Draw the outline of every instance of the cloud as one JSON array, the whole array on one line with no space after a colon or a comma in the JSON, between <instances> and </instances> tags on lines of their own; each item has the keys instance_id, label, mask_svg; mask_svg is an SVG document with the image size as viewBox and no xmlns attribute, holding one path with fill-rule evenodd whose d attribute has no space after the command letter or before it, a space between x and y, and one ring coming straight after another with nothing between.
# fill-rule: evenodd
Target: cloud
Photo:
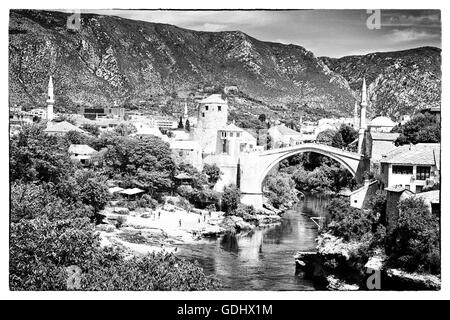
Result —
<instances>
[{"instance_id":1,"label":"cloud","mask_svg":"<svg viewBox=\"0 0 450 320\"><path fill-rule=\"evenodd\" d=\"M431 40L441 38L439 33L430 32L426 30L419 30L412 28L408 28L406 29L393 29L390 33L386 34L391 41L400 42L405 42L418 41Z\"/></svg>"}]
</instances>

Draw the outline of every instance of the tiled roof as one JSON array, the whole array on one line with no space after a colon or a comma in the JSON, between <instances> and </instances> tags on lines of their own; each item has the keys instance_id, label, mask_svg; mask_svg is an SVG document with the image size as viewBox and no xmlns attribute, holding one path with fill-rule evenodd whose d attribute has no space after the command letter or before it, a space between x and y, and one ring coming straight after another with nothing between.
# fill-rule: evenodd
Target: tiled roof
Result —
<instances>
[{"instance_id":1,"label":"tiled roof","mask_svg":"<svg viewBox=\"0 0 450 320\"><path fill-rule=\"evenodd\" d=\"M379 132L370 132L370 134L372 138L372 140L381 140L390 141L394 141L398 138L400 134L398 133Z\"/></svg>"},{"instance_id":2,"label":"tiled roof","mask_svg":"<svg viewBox=\"0 0 450 320\"><path fill-rule=\"evenodd\" d=\"M436 165L435 153L440 154L440 143L420 143L415 145L406 145L398 147L385 155L385 156L379 161L383 163L404 164L431 165Z\"/></svg>"},{"instance_id":3,"label":"tiled roof","mask_svg":"<svg viewBox=\"0 0 450 320\"><path fill-rule=\"evenodd\" d=\"M85 131L66 121L63 121L59 122L48 122L47 124L47 128L43 131L48 132L53 132L66 133L70 131L77 131L82 133L86 133Z\"/></svg>"},{"instance_id":4,"label":"tiled roof","mask_svg":"<svg viewBox=\"0 0 450 320\"><path fill-rule=\"evenodd\" d=\"M76 154L84 155L88 155L97 153L97 151L89 146L85 144L71 144L69 148L69 153Z\"/></svg>"},{"instance_id":5,"label":"tiled roof","mask_svg":"<svg viewBox=\"0 0 450 320\"><path fill-rule=\"evenodd\" d=\"M205 104L209 103L220 104L224 104L228 103L226 101L222 99L222 95L220 94L213 94L200 101L200 103Z\"/></svg>"},{"instance_id":6,"label":"tiled roof","mask_svg":"<svg viewBox=\"0 0 450 320\"><path fill-rule=\"evenodd\" d=\"M228 124L226 127L219 129L222 130L238 132L242 132L244 130L240 128L233 123L230 123L232 124Z\"/></svg>"},{"instance_id":7,"label":"tiled roof","mask_svg":"<svg viewBox=\"0 0 450 320\"><path fill-rule=\"evenodd\" d=\"M301 136L302 135L301 133L294 130L285 126L286 125L280 125L276 127L279 132L283 135L297 135Z\"/></svg>"},{"instance_id":8,"label":"tiled roof","mask_svg":"<svg viewBox=\"0 0 450 320\"><path fill-rule=\"evenodd\" d=\"M440 203L440 190L431 190L433 191L423 192L415 195L415 197L423 199L425 202L434 203Z\"/></svg>"}]
</instances>

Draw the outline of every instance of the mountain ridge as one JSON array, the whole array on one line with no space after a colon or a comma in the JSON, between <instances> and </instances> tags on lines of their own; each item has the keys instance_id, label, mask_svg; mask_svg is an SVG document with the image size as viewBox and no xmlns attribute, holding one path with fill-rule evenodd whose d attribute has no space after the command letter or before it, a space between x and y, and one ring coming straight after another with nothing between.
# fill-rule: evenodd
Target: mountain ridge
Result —
<instances>
[{"instance_id":1,"label":"mountain ridge","mask_svg":"<svg viewBox=\"0 0 450 320\"><path fill-rule=\"evenodd\" d=\"M78 105L123 105L129 107L141 106L168 113L177 112L186 97L192 106L194 95L216 92L226 86L235 86L239 89L230 98L231 108L238 112L251 114L266 113L288 118L301 113L313 118L328 116L348 116L352 114L355 101L359 99L359 85L361 69L368 74L369 93L372 105L369 111L374 114L386 112L396 118L401 112L416 109L407 89L393 86L400 74L393 78L389 76L392 64L387 63L388 59L376 54L377 59L353 58L362 56L352 56L340 58L317 57L302 46L261 41L240 31L207 32L190 30L167 24L145 22L118 17L93 14L82 14L81 30L76 33L65 28L68 13L50 11L10 10L9 54L10 104L45 107L47 77L52 74L55 80L56 108L65 111L75 111ZM416 61L419 65L414 74L427 84L419 83L408 77L408 81L415 91L419 90L421 98L418 105L422 109L426 98L440 105L440 50L426 63ZM390 100L387 95L393 90L399 90L405 94ZM420 75L427 67L432 71L429 78ZM402 97L406 97L399 108L392 105ZM382 69L381 77L376 76L374 70L377 66ZM425 94L419 87L431 88L431 94ZM405 55L408 61L416 55Z\"/></svg>"}]
</instances>

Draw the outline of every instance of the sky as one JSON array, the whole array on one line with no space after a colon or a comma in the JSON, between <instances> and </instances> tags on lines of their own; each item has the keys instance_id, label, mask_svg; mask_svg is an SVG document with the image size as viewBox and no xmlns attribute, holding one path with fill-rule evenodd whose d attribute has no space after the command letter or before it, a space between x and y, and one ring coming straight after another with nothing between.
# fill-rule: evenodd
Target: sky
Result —
<instances>
[{"instance_id":1,"label":"sky","mask_svg":"<svg viewBox=\"0 0 450 320\"><path fill-rule=\"evenodd\" d=\"M201 31L233 31L238 30L260 40L300 45L311 51L317 56L337 57L383 51L394 51L423 46L430 46L441 47L441 15L439 10L380 10L380 29L368 29L367 20L371 15L365 10L325 10L261 11L192 11L158 10L85 10L81 12L90 12L118 16L129 19L170 24L189 29Z\"/></svg>"}]
</instances>

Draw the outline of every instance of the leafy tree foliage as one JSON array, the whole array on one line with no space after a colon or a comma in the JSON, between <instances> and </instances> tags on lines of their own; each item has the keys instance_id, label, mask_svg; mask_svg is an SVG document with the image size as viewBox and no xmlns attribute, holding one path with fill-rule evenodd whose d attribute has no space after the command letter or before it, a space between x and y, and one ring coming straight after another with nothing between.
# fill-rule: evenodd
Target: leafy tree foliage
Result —
<instances>
[{"instance_id":1,"label":"leafy tree foliage","mask_svg":"<svg viewBox=\"0 0 450 320\"><path fill-rule=\"evenodd\" d=\"M218 287L218 281L206 276L198 265L177 258L172 255L156 254L129 259L125 259L123 254L110 248L100 248L100 240L89 220L85 219L67 219L51 221L45 217L30 220L22 220L11 225L10 266L10 290L68 290L69 275L66 268L70 266L75 266L81 269L79 290L210 290Z\"/></svg>"},{"instance_id":2,"label":"leafy tree foliage","mask_svg":"<svg viewBox=\"0 0 450 320\"><path fill-rule=\"evenodd\" d=\"M67 152L69 146L64 139L54 136L50 136L45 133L43 125L31 125L23 128L18 135L11 138L10 145L10 176L11 182L20 179L24 181L34 181L51 182L56 183L65 179L65 177L73 171L73 165Z\"/></svg>"},{"instance_id":3,"label":"leafy tree foliage","mask_svg":"<svg viewBox=\"0 0 450 320\"><path fill-rule=\"evenodd\" d=\"M185 125L184 127L187 132L190 132L191 131L191 127L190 124L189 119L186 119Z\"/></svg>"},{"instance_id":4,"label":"leafy tree foliage","mask_svg":"<svg viewBox=\"0 0 450 320\"><path fill-rule=\"evenodd\" d=\"M208 182L212 185L217 184L215 183L219 180L222 173L219 167L215 164L209 165L211 164L205 164L202 170L202 172L208 176Z\"/></svg>"},{"instance_id":5,"label":"leafy tree foliage","mask_svg":"<svg viewBox=\"0 0 450 320\"><path fill-rule=\"evenodd\" d=\"M333 142L333 139L337 132L336 130L328 129L323 131L318 134L316 139L317 143L323 144L331 146Z\"/></svg>"},{"instance_id":6,"label":"leafy tree foliage","mask_svg":"<svg viewBox=\"0 0 450 320\"><path fill-rule=\"evenodd\" d=\"M119 125L114 128L114 132L120 135L121 136L127 136L131 134L136 133L137 131L136 127L132 124L130 123L120 123Z\"/></svg>"},{"instance_id":7,"label":"leafy tree foliage","mask_svg":"<svg viewBox=\"0 0 450 320\"><path fill-rule=\"evenodd\" d=\"M268 199L271 204L276 208L280 208L284 205L295 202L297 199L297 194L295 190L295 184L288 173L280 172L279 173L267 176L264 183L264 194Z\"/></svg>"},{"instance_id":8,"label":"leafy tree foliage","mask_svg":"<svg viewBox=\"0 0 450 320\"><path fill-rule=\"evenodd\" d=\"M95 125L89 124L84 124L80 126L81 129L93 135L94 136L98 136L100 133L99 127Z\"/></svg>"},{"instance_id":9,"label":"leafy tree foliage","mask_svg":"<svg viewBox=\"0 0 450 320\"><path fill-rule=\"evenodd\" d=\"M237 209L239 204L240 204L240 198L241 196L240 191L235 185L231 185L227 187L225 187L222 197L222 208L225 213L229 215L233 214L233 212Z\"/></svg>"},{"instance_id":10,"label":"leafy tree foliage","mask_svg":"<svg viewBox=\"0 0 450 320\"><path fill-rule=\"evenodd\" d=\"M407 198L399 203L399 216L394 225L391 233L389 236L389 245L387 249L390 254L390 260L392 265L400 267L410 271L440 273L440 247L439 224L438 217L432 214L422 199L418 198Z\"/></svg>"},{"instance_id":11,"label":"leafy tree foliage","mask_svg":"<svg viewBox=\"0 0 450 320\"><path fill-rule=\"evenodd\" d=\"M441 136L440 123L436 116L428 113L422 114L420 113L413 117L412 119L402 126L398 126L393 128L393 132L397 132L401 134L397 139L395 143L397 145L424 143L439 143L441 140Z\"/></svg>"}]
</instances>

